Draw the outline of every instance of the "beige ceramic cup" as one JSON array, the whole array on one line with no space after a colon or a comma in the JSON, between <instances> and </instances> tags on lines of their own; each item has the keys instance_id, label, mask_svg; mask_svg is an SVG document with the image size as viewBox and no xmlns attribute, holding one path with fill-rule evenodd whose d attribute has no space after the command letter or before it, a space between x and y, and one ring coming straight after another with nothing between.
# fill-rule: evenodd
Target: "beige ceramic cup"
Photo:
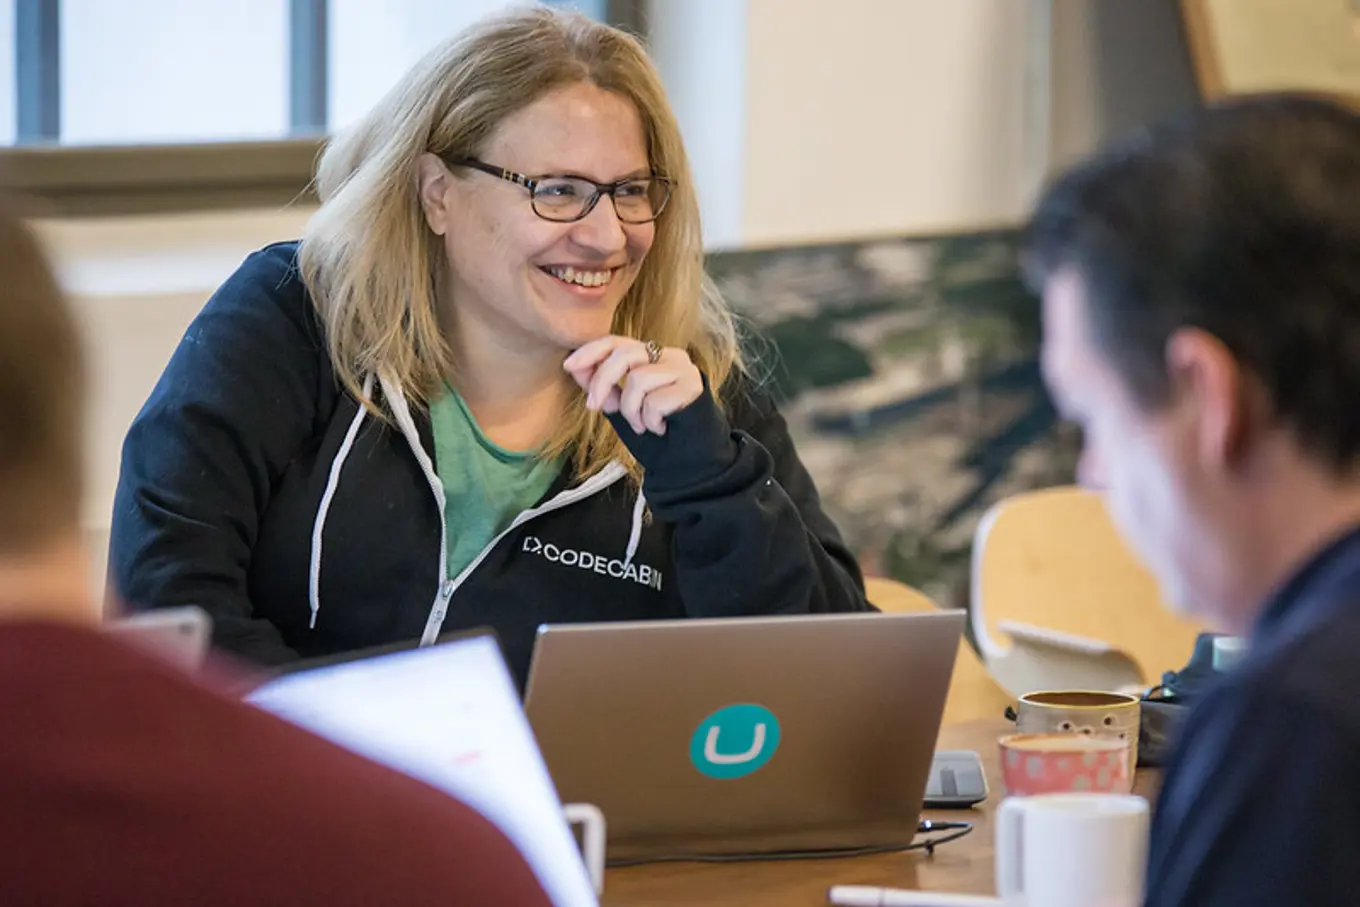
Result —
<instances>
[{"instance_id":1,"label":"beige ceramic cup","mask_svg":"<svg viewBox=\"0 0 1360 907\"><path fill-rule=\"evenodd\" d=\"M1030 692L1018 698L1016 729L1021 734L1073 733L1122 740L1127 747L1129 777L1136 768L1141 707L1139 699L1132 695L1110 692L1070 690Z\"/></svg>"}]
</instances>

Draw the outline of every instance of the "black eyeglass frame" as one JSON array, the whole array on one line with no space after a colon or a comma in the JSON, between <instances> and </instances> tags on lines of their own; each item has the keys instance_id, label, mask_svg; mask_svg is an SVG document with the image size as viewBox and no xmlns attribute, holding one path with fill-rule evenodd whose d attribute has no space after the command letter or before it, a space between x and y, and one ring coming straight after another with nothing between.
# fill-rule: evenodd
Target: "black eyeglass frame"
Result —
<instances>
[{"instance_id":1,"label":"black eyeglass frame","mask_svg":"<svg viewBox=\"0 0 1360 907\"><path fill-rule=\"evenodd\" d=\"M616 214L623 223L638 225L656 221L665 209L671 196L672 182L668 177L652 174L645 177L628 177L609 183L600 183L587 177L575 174L549 174L533 177L490 164L475 158L444 158L449 166L468 167L521 186L529 190L532 209L535 214L545 220L558 223L570 223L585 219L595 208L603 195L609 195L614 203ZM570 179L590 184L595 188L579 215L568 218L556 217L545 215L536 204L536 190L545 180ZM646 179L658 183L665 189L665 194L650 217L645 220L629 220L619 211L616 193L620 188Z\"/></svg>"}]
</instances>

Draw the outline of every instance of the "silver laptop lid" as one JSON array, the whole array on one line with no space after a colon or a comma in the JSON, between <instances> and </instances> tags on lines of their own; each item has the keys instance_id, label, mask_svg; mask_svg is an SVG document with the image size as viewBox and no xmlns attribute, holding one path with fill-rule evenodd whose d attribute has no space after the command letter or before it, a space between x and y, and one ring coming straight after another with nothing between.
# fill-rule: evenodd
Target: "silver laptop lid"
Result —
<instances>
[{"instance_id":1,"label":"silver laptop lid","mask_svg":"<svg viewBox=\"0 0 1360 907\"><path fill-rule=\"evenodd\" d=\"M965 619L963 611L926 614L858 614L553 625L540 628L527 689L526 710L559 794L567 801L599 805L609 824L609 856L612 861L676 856L906 846L914 836L953 665Z\"/></svg>"}]
</instances>

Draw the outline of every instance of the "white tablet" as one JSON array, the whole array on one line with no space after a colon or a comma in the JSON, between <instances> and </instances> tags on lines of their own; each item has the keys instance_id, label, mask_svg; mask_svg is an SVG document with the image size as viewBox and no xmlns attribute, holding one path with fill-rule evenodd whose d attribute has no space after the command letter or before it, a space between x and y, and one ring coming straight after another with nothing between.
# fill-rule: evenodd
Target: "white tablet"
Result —
<instances>
[{"instance_id":1,"label":"white tablet","mask_svg":"<svg viewBox=\"0 0 1360 907\"><path fill-rule=\"evenodd\" d=\"M522 708L513 681L493 635L486 634L454 639L423 648L397 650L290 671L250 693L247 700L336 743L450 793L482 813L502 830L524 855L552 902L560 907L597 904L595 891Z\"/></svg>"}]
</instances>

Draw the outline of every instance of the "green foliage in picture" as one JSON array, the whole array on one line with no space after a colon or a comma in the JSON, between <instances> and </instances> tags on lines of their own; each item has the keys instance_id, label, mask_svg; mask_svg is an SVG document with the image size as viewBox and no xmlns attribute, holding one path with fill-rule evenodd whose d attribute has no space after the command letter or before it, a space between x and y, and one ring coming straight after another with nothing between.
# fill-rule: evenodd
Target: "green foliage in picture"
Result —
<instances>
[{"instance_id":1,"label":"green foliage in picture","mask_svg":"<svg viewBox=\"0 0 1360 907\"><path fill-rule=\"evenodd\" d=\"M778 401L790 400L807 389L830 386L868 377L874 372L868 357L856 346L831 334L823 318L804 318L783 321L764 332L776 355L769 377L771 389Z\"/></svg>"}]
</instances>

